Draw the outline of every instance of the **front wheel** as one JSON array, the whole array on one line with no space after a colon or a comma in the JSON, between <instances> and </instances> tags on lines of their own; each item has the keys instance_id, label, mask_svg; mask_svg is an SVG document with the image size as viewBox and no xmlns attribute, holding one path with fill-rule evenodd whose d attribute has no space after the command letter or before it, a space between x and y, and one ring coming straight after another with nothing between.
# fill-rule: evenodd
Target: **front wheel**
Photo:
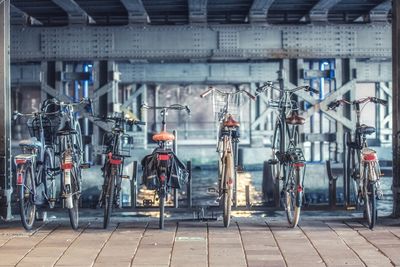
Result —
<instances>
[{"instance_id":1,"label":"front wheel","mask_svg":"<svg viewBox=\"0 0 400 267\"><path fill-rule=\"evenodd\" d=\"M75 167L71 169L71 184L72 204L72 208L68 208L71 227L75 230L78 228L79 224L79 209L80 189L80 169L77 168L79 167Z\"/></svg>"},{"instance_id":2,"label":"front wheel","mask_svg":"<svg viewBox=\"0 0 400 267\"><path fill-rule=\"evenodd\" d=\"M106 184L104 197L103 201L104 213L103 228L106 229L109 225L114 201L115 183L115 177L111 175L110 175L107 180Z\"/></svg>"},{"instance_id":3,"label":"front wheel","mask_svg":"<svg viewBox=\"0 0 400 267\"><path fill-rule=\"evenodd\" d=\"M233 182L235 178L234 176L233 165L233 161L232 154L230 154L231 156L226 158L223 168L224 169L223 173L222 182L223 183L222 187L223 191L222 195L223 209L223 219L224 225L225 227L229 227L231 219L232 198L233 190Z\"/></svg>"},{"instance_id":4,"label":"front wheel","mask_svg":"<svg viewBox=\"0 0 400 267\"><path fill-rule=\"evenodd\" d=\"M17 179L23 178L22 184L18 185L18 190L19 204L21 221L23 226L26 230L31 230L35 220L36 206L34 202L34 183L32 170L31 166L23 167L23 172L17 174L17 175L22 175L22 177L17 177Z\"/></svg>"},{"instance_id":5,"label":"front wheel","mask_svg":"<svg viewBox=\"0 0 400 267\"><path fill-rule=\"evenodd\" d=\"M300 178L300 169L297 167L289 171L289 175L287 184L284 188L283 200L287 217L288 222L290 227L292 228L296 227L298 223L300 218L301 204L303 196L302 188Z\"/></svg>"}]
</instances>

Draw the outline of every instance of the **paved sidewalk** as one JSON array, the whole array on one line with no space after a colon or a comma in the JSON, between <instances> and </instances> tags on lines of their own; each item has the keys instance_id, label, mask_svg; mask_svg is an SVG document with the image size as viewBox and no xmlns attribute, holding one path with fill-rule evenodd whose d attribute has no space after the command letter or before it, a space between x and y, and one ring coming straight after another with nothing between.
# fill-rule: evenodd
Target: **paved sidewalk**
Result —
<instances>
[{"instance_id":1,"label":"paved sidewalk","mask_svg":"<svg viewBox=\"0 0 400 267\"><path fill-rule=\"evenodd\" d=\"M156 218L133 218L119 216L113 218L109 230L102 229L101 218L84 218L78 231L71 230L67 220L49 222L33 233L24 232L18 221L0 224L0 266L129 266L142 267L173 266L179 267L214 266L227 266L231 267L248 266L365 266L400 266L400 219L381 218L375 230L371 231L364 225L362 219L347 217L322 217L304 216L298 228L289 230L283 217L234 218L230 227L226 230L220 221L210 221L206 222L166 220L166 230L158 230Z\"/></svg>"}]
</instances>

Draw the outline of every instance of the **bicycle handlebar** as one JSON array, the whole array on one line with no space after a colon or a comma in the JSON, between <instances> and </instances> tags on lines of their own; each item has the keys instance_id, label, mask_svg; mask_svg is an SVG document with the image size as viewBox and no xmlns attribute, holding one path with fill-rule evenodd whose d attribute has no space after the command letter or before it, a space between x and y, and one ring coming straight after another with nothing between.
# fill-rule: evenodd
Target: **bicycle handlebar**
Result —
<instances>
[{"instance_id":1,"label":"bicycle handlebar","mask_svg":"<svg viewBox=\"0 0 400 267\"><path fill-rule=\"evenodd\" d=\"M141 121L128 119L123 118L119 117L98 117L92 116L94 117L96 121L113 122L124 122L128 124L129 125L146 125L146 123Z\"/></svg>"},{"instance_id":2,"label":"bicycle handlebar","mask_svg":"<svg viewBox=\"0 0 400 267\"><path fill-rule=\"evenodd\" d=\"M313 93L318 94L319 94L319 90L315 89L308 85L300 86L290 89L281 89L274 86L272 81L268 81L256 89L257 94L258 93L261 93L266 91L269 89L286 92L292 93L300 90L304 90L304 91Z\"/></svg>"},{"instance_id":3,"label":"bicycle handlebar","mask_svg":"<svg viewBox=\"0 0 400 267\"><path fill-rule=\"evenodd\" d=\"M215 92L223 96L232 95L240 94L241 93L245 93L248 97L254 101L256 100L256 96L252 95L251 93L243 89L233 92L225 92L220 90L213 87L209 87L209 89L204 92L199 96L202 98L203 98L210 94L211 92Z\"/></svg>"},{"instance_id":4,"label":"bicycle handlebar","mask_svg":"<svg viewBox=\"0 0 400 267\"><path fill-rule=\"evenodd\" d=\"M347 104L352 105L361 104L371 102L376 104L387 105L389 101L375 97L365 97L351 102L344 99L337 100L330 103L327 105L328 110L334 110L338 107L343 104Z\"/></svg>"},{"instance_id":5,"label":"bicycle handlebar","mask_svg":"<svg viewBox=\"0 0 400 267\"><path fill-rule=\"evenodd\" d=\"M78 102L70 102L68 103L60 101L54 98L50 99L48 99L43 102L43 106L41 109L43 112L50 104L54 104L57 105L61 107L71 106L73 107L78 106L82 104L86 104L87 106L85 107L86 111L92 115L93 116L92 100L89 98L83 98Z\"/></svg>"},{"instance_id":6,"label":"bicycle handlebar","mask_svg":"<svg viewBox=\"0 0 400 267\"><path fill-rule=\"evenodd\" d=\"M44 112L44 111L28 113L21 113L15 110L13 113L13 115L12 119L15 120L19 117L21 116L22 118L23 116L30 117L34 117L40 115L53 115L58 114L58 110L57 112Z\"/></svg>"},{"instance_id":7,"label":"bicycle handlebar","mask_svg":"<svg viewBox=\"0 0 400 267\"><path fill-rule=\"evenodd\" d=\"M191 112L190 108L186 105L185 106L180 104L173 104L169 106L150 106L146 104L142 104L141 107L142 108L146 109L163 110L163 109L168 110L179 110L177 111L185 110L189 115Z\"/></svg>"}]
</instances>

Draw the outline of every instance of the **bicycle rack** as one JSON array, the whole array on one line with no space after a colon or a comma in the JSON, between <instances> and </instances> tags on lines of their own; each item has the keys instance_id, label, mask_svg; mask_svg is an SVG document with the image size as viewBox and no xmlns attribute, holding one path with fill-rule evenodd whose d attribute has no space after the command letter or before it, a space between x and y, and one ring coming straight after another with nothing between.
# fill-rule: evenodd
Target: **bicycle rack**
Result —
<instances>
[{"instance_id":1,"label":"bicycle rack","mask_svg":"<svg viewBox=\"0 0 400 267\"><path fill-rule=\"evenodd\" d=\"M326 162L326 165L329 182L329 207L332 208L336 207L337 203L336 190L337 192L337 182L338 176L333 176L331 165L331 163L328 159Z\"/></svg>"}]
</instances>

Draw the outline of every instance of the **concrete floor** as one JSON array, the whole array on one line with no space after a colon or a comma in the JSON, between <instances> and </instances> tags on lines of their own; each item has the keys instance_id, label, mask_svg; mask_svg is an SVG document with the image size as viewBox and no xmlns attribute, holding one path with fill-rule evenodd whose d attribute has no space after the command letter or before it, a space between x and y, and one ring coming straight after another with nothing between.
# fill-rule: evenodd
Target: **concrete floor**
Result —
<instances>
[{"instance_id":1,"label":"concrete floor","mask_svg":"<svg viewBox=\"0 0 400 267\"><path fill-rule=\"evenodd\" d=\"M400 266L400 219L380 218L378 226L372 231L367 228L363 219L354 214L326 216L327 213L305 211L299 227L295 229L289 229L281 211L269 216L234 217L230 227L226 230L222 225L222 221L201 221L166 219L166 230L159 230L157 218L122 216L120 213L113 217L109 230L102 229L102 218L98 216L83 217L78 231L71 230L66 217L51 219L48 223L40 225L38 230L29 233L24 230L18 220L0 223L0 266L174 266L227 266L232 267L241 266ZM245 213L241 216L249 216Z\"/></svg>"}]
</instances>

